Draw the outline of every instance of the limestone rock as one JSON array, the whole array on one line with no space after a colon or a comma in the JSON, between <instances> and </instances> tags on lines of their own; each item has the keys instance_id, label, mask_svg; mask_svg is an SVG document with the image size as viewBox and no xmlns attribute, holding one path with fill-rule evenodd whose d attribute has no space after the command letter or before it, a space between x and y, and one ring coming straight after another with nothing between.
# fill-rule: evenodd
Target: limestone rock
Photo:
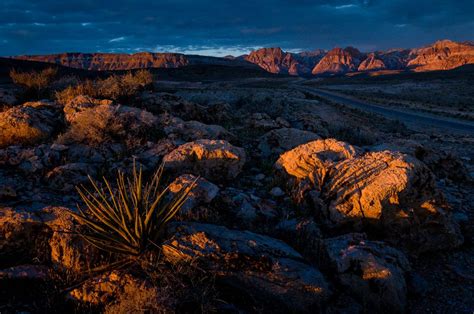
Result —
<instances>
[{"instance_id":1,"label":"limestone rock","mask_svg":"<svg viewBox=\"0 0 474 314\"><path fill-rule=\"evenodd\" d=\"M170 116L166 117L162 115L161 119L164 126L163 130L169 137L179 139L185 141L185 142L202 139L214 139L212 140L224 139L228 140L233 138L233 135L221 126L217 125L210 125L202 123L198 121L184 121L178 118Z\"/></svg>"},{"instance_id":2,"label":"limestone rock","mask_svg":"<svg viewBox=\"0 0 474 314\"><path fill-rule=\"evenodd\" d=\"M341 225L349 223L358 224L362 222L377 226L392 241L411 248L417 252L453 247L462 243L462 238L459 233L457 224L451 219L449 209L437 191L433 174L427 167L414 158L403 154L385 151L366 154L360 157L345 160L336 164L324 189L323 199L328 201L328 211L327 215L330 221L337 225Z\"/></svg>"},{"instance_id":3,"label":"limestone rock","mask_svg":"<svg viewBox=\"0 0 474 314\"><path fill-rule=\"evenodd\" d=\"M112 105L108 103L104 103L97 106L89 107L81 107L78 112L69 115L69 119L71 124L69 130L60 137L59 143L64 144L76 144L80 143L98 146L107 143L121 141L125 142L129 146L136 146L140 144L140 141L153 137L157 135L156 125L157 119L154 115L147 111L132 107L116 105Z\"/></svg>"},{"instance_id":4,"label":"limestone rock","mask_svg":"<svg viewBox=\"0 0 474 314\"><path fill-rule=\"evenodd\" d=\"M231 230L221 226L193 223L176 225L176 232L172 238L163 245L163 253L165 258L173 262L179 262L197 260L202 263L202 267L215 272L220 279L229 286L262 302L274 308L284 309L300 312L318 311L329 294L328 286L322 274L316 269L304 263L300 254L281 241L265 236L246 231Z\"/></svg>"},{"instance_id":5,"label":"limestone rock","mask_svg":"<svg viewBox=\"0 0 474 314\"><path fill-rule=\"evenodd\" d=\"M410 265L403 253L380 242L367 240L364 234L348 234L324 240L323 249L323 263L330 271L334 272L337 279L342 286L347 289L355 296L360 299L362 304L366 304L367 307L377 311L385 311L397 313L404 313L407 302L407 285L405 281L405 272L410 271Z\"/></svg>"},{"instance_id":6,"label":"limestone rock","mask_svg":"<svg viewBox=\"0 0 474 314\"><path fill-rule=\"evenodd\" d=\"M3 112L0 112L0 148L16 144L34 144L47 139L62 125L61 117L56 108L48 103L36 102L38 103L26 103L21 106L11 108Z\"/></svg>"},{"instance_id":7,"label":"limestone rock","mask_svg":"<svg viewBox=\"0 0 474 314\"><path fill-rule=\"evenodd\" d=\"M76 186L85 183L89 181L88 176L95 177L97 173L97 169L93 165L85 163L72 163L61 166L58 166L46 174L46 179L49 185L53 188L57 190L64 191L74 191Z\"/></svg>"},{"instance_id":8,"label":"limestone rock","mask_svg":"<svg viewBox=\"0 0 474 314\"><path fill-rule=\"evenodd\" d=\"M258 147L263 157L276 156L280 155L281 153L291 149L297 146L321 138L317 134L307 131L291 128L283 128L270 131L264 135L259 139L259 145Z\"/></svg>"},{"instance_id":9,"label":"limestone rock","mask_svg":"<svg viewBox=\"0 0 474 314\"><path fill-rule=\"evenodd\" d=\"M338 141L334 139L320 139L303 144L281 154L274 167L278 174L286 184L295 199L302 199L304 192L313 188L320 190L326 179L334 164L342 160L353 158L359 154L359 149L346 143Z\"/></svg>"},{"instance_id":10,"label":"limestone rock","mask_svg":"<svg viewBox=\"0 0 474 314\"><path fill-rule=\"evenodd\" d=\"M198 140L196 141L187 143L180 146L164 157L165 167L179 173L184 173L188 172L196 175L200 175L210 180L221 181L230 180L236 178L241 171L246 159L244 148L236 147L223 140Z\"/></svg>"},{"instance_id":11,"label":"limestone rock","mask_svg":"<svg viewBox=\"0 0 474 314\"><path fill-rule=\"evenodd\" d=\"M79 95L70 101L65 105L63 109L66 119L69 123L75 120L77 115L82 112L89 109L102 105L109 105L113 104L113 101L105 99L96 99L89 96Z\"/></svg>"},{"instance_id":12,"label":"limestone rock","mask_svg":"<svg viewBox=\"0 0 474 314\"><path fill-rule=\"evenodd\" d=\"M190 186L195 182L195 186L190 192L187 199L183 205L177 216L184 217L199 217L198 213L194 210L197 206L209 204L217 195L219 191L219 187L214 184L203 178L197 178L196 176L189 174L184 174L175 179L169 186L169 191L174 195L180 192L184 189Z\"/></svg>"},{"instance_id":13,"label":"limestone rock","mask_svg":"<svg viewBox=\"0 0 474 314\"><path fill-rule=\"evenodd\" d=\"M27 261L35 259L41 261L49 260L49 253L48 240L51 234L51 230L44 225L40 217L31 213L25 211L15 210L11 208L0 208L0 249L2 257L2 263L8 263L8 261L16 261L19 259Z\"/></svg>"}]
</instances>

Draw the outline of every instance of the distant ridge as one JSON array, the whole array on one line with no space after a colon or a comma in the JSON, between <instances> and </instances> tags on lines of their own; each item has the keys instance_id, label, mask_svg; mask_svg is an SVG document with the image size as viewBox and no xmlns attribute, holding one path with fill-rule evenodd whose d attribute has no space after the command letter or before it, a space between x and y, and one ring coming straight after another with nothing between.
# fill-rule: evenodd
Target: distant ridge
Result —
<instances>
[{"instance_id":1,"label":"distant ridge","mask_svg":"<svg viewBox=\"0 0 474 314\"><path fill-rule=\"evenodd\" d=\"M353 47L339 48L337 47L329 51L319 49L297 53L286 52L278 47L258 49L247 55L237 57L227 56L222 58L174 53L161 53L143 52L132 54L98 53L67 53L47 55L28 55L11 57L16 59L51 63L77 69L102 71L111 70L126 70L148 68L178 68L193 65L207 65L238 66L251 67L256 65L270 73L300 76L311 76L340 75L348 73L400 70L420 72L440 70L450 70L468 64L474 64L474 44L470 42L460 43L448 40L440 40L431 45L420 48L408 49L394 49L364 53Z\"/></svg>"}]
</instances>

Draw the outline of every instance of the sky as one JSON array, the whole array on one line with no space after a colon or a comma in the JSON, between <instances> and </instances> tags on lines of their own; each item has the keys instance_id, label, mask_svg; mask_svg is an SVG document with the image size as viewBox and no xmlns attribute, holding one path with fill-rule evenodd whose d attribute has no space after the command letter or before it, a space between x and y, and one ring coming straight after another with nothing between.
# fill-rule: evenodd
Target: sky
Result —
<instances>
[{"instance_id":1,"label":"sky","mask_svg":"<svg viewBox=\"0 0 474 314\"><path fill-rule=\"evenodd\" d=\"M449 39L457 41L474 40L474 0L247 0L116 0L112 1L100 0L0 0L0 55L45 54L64 52L119 52L132 53L140 51L169 52L222 56L227 55L240 55L261 47L281 47L287 51L298 51L353 46L363 51L370 51L391 48L406 48L423 46L440 39Z\"/></svg>"}]
</instances>

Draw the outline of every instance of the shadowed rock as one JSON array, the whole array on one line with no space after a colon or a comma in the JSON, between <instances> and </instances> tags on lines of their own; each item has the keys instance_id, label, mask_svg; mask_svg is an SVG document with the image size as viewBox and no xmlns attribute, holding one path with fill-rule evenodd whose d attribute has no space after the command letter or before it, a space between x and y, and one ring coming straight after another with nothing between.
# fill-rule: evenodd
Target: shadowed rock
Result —
<instances>
[{"instance_id":1,"label":"shadowed rock","mask_svg":"<svg viewBox=\"0 0 474 314\"><path fill-rule=\"evenodd\" d=\"M196 175L200 175L208 179L217 181L230 180L236 178L241 171L246 159L244 148L236 147L225 141L221 140L198 140L196 141L187 143L180 146L164 157L165 167L179 173L183 173L188 172Z\"/></svg>"},{"instance_id":2,"label":"shadowed rock","mask_svg":"<svg viewBox=\"0 0 474 314\"><path fill-rule=\"evenodd\" d=\"M264 135L259 139L259 145L258 147L263 157L277 156L283 152L293 148L297 146L320 138L317 134L307 131L291 128L283 128L270 131Z\"/></svg>"},{"instance_id":3,"label":"shadowed rock","mask_svg":"<svg viewBox=\"0 0 474 314\"><path fill-rule=\"evenodd\" d=\"M192 217L199 216L194 209L198 206L208 204L216 197L219 191L219 187L203 178L197 178L196 176L189 174L184 174L175 179L169 186L169 190L172 195L176 195L184 189L190 186L195 182L194 188L189 192L188 197L177 216L184 217Z\"/></svg>"},{"instance_id":4,"label":"shadowed rock","mask_svg":"<svg viewBox=\"0 0 474 314\"><path fill-rule=\"evenodd\" d=\"M324 240L323 249L323 263L335 276L339 283L370 309L392 313L404 313L407 301L407 291L405 279L405 272L410 270L410 265L403 253L380 242L366 240L365 234L349 234Z\"/></svg>"},{"instance_id":5,"label":"shadowed rock","mask_svg":"<svg viewBox=\"0 0 474 314\"><path fill-rule=\"evenodd\" d=\"M159 117L160 119L160 124L163 125L163 130L169 138L181 140L185 142L202 139L211 139L215 140L222 139L228 140L233 138L234 136L224 128L222 126L205 124L198 121L184 121L178 118L167 115L163 115Z\"/></svg>"},{"instance_id":6,"label":"shadowed rock","mask_svg":"<svg viewBox=\"0 0 474 314\"><path fill-rule=\"evenodd\" d=\"M222 226L195 223L177 224L174 236L163 245L163 252L167 260L174 262L179 262L197 260L205 269L215 272L220 280L225 284L255 299L281 311L282 307L288 310L299 312L317 311L324 302L329 294L328 286L322 274L316 269L304 263L300 254L281 241L276 239L246 231L231 230Z\"/></svg>"}]
</instances>

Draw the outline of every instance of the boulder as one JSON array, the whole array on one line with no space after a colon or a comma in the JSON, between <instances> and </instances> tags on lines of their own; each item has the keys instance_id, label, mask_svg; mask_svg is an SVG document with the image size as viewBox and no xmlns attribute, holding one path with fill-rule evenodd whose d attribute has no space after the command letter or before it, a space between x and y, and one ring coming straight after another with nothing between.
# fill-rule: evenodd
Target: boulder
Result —
<instances>
[{"instance_id":1,"label":"boulder","mask_svg":"<svg viewBox=\"0 0 474 314\"><path fill-rule=\"evenodd\" d=\"M246 159L244 148L236 147L223 140L197 140L197 141L186 143L180 146L168 154L164 156L165 167L178 173L191 173L196 175L200 175L210 180L216 181L231 180L238 176L242 169Z\"/></svg>"},{"instance_id":2,"label":"boulder","mask_svg":"<svg viewBox=\"0 0 474 314\"><path fill-rule=\"evenodd\" d=\"M288 122L281 118L280 117L275 120L271 118L268 114L264 113L253 113L249 120L249 126L254 129L257 129L267 131L274 129L283 128L289 128L290 126Z\"/></svg>"},{"instance_id":3,"label":"boulder","mask_svg":"<svg viewBox=\"0 0 474 314\"><path fill-rule=\"evenodd\" d=\"M329 295L328 285L323 276L318 270L304 263L301 255L283 242L279 240L247 231L231 230L222 226L194 223L175 224L174 236L163 244L163 253L166 259L174 263L196 261L206 270L215 273L222 284L229 288L236 289L237 293L249 296L248 301L253 300L278 311L310 312L319 310Z\"/></svg>"},{"instance_id":4,"label":"boulder","mask_svg":"<svg viewBox=\"0 0 474 314\"><path fill-rule=\"evenodd\" d=\"M14 263L19 260L26 261L44 261L49 260L49 250L48 240L51 235L51 230L45 225L40 217L32 213L24 211L17 210L10 208L0 208L0 250L1 254L0 265L6 268L10 263Z\"/></svg>"},{"instance_id":5,"label":"boulder","mask_svg":"<svg viewBox=\"0 0 474 314\"><path fill-rule=\"evenodd\" d=\"M190 120L205 121L206 107L190 102L176 95L168 93L156 93L144 92L139 99L141 99L143 108L154 114L158 114L167 113L185 120Z\"/></svg>"},{"instance_id":6,"label":"boulder","mask_svg":"<svg viewBox=\"0 0 474 314\"><path fill-rule=\"evenodd\" d=\"M385 151L371 153L355 158L347 159L336 164L324 187L323 199L328 203L326 217L334 224L340 226L347 224L358 226L368 224L378 228L393 242L407 247L419 252L453 247L462 243L462 237L459 232L457 224L451 219L450 210L436 188L433 174L423 163L412 157L399 153Z\"/></svg>"},{"instance_id":7,"label":"boulder","mask_svg":"<svg viewBox=\"0 0 474 314\"><path fill-rule=\"evenodd\" d=\"M322 241L322 234L318 226L312 218L294 218L292 219L284 220L277 224L271 232L278 238L281 239L295 248L308 260L315 263L319 261L320 246Z\"/></svg>"},{"instance_id":8,"label":"boulder","mask_svg":"<svg viewBox=\"0 0 474 314\"><path fill-rule=\"evenodd\" d=\"M56 107L49 103L37 102L35 103L26 103L21 106L11 108L3 112L0 112L0 148L12 145L25 144L25 145L34 144L45 140L52 136L53 133L57 131L62 124L61 118Z\"/></svg>"},{"instance_id":9,"label":"boulder","mask_svg":"<svg viewBox=\"0 0 474 314\"><path fill-rule=\"evenodd\" d=\"M409 262L403 253L379 241L368 241L364 234L347 234L342 236L324 240L322 251L322 263L335 277L340 285L347 289L364 304L366 308L377 312L382 311L397 313L404 313L407 302L407 285L405 281L405 273L410 270Z\"/></svg>"},{"instance_id":10,"label":"boulder","mask_svg":"<svg viewBox=\"0 0 474 314\"><path fill-rule=\"evenodd\" d=\"M263 231L269 228L273 230L278 214L276 209L278 205L276 202L268 199L263 199L255 195L250 191L246 191L230 187L221 190L216 199L216 207L222 210L222 216L233 226L247 229Z\"/></svg>"},{"instance_id":11,"label":"boulder","mask_svg":"<svg viewBox=\"0 0 474 314\"><path fill-rule=\"evenodd\" d=\"M45 224L52 232L51 236L48 240L48 244L50 249L50 260L52 264L56 269L69 271L77 273L81 273L99 266L102 261L107 260L108 254L100 250L83 239L78 233L79 229L77 224L66 208L60 207L47 207L41 210L41 214Z\"/></svg>"},{"instance_id":12,"label":"boulder","mask_svg":"<svg viewBox=\"0 0 474 314\"><path fill-rule=\"evenodd\" d=\"M3 286L3 282L9 282L13 280L20 280L45 281L49 279L50 275L50 271L48 267L43 265L21 265L12 267L0 270L0 286Z\"/></svg>"},{"instance_id":13,"label":"boulder","mask_svg":"<svg viewBox=\"0 0 474 314\"><path fill-rule=\"evenodd\" d=\"M297 200L301 200L305 191L312 189L320 190L335 163L343 160L353 158L359 154L359 149L346 143L332 139L319 139L298 146L281 154L274 167L278 175L287 186L292 196Z\"/></svg>"},{"instance_id":14,"label":"boulder","mask_svg":"<svg viewBox=\"0 0 474 314\"><path fill-rule=\"evenodd\" d=\"M91 164L85 163L72 163L60 166L55 168L46 174L46 179L50 187L56 190L63 191L74 191L76 186L78 186L89 181L88 176L95 177L97 173L97 168Z\"/></svg>"},{"instance_id":15,"label":"boulder","mask_svg":"<svg viewBox=\"0 0 474 314\"><path fill-rule=\"evenodd\" d=\"M467 180L469 177L468 171L459 157L451 152L445 151L440 149L436 150L429 148L414 140L399 139L399 140L381 144L372 147L372 151L382 151L387 150L398 151L415 157L427 165L438 178L448 178L452 180L459 181Z\"/></svg>"},{"instance_id":16,"label":"boulder","mask_svg":"<svg viewBox=\"0 0 474 314\"><path fill-rule=\"evenodd\" d=\"M135 313L148 312L153 313L172 312L173 308L166 307L169 304L162 304L163 298L162 293L148 281L140 278L124 271L114 270L87 280L68 294L69 299L77 303L84 305L101 307L105 305L105 313Z\"/></svg>"},{"instance_id":17,"label":"boulder","mask_svg":"<svg viewBox=\"0 0 474 314\"><path fill-rule=\"evenodd\" d=\"M259 143L258 147L263 157L277 156L284 152L293 148L297 146L321 138L317 134L307 131L297 129L289 128L283 128L279 129L273 130L265 134L259 139Z\"/></svg>"},{"instance_id":18,"label":"boulder","mask_svg":"<svg viewBox=\"0 0 474 314\"><path fill-rule=\"evenodd\" d=\"M230 140L234 136L221 126L217 125L210 125L202 123L198 121L184 121L178 118L173 117L168 115L162 115L160 121L164 126L163 130L167 136L181 140L186 142L201 139L215 139L213 140L222 139Z\"/></svg>"},{"instance_id":19,"label":"boulder","mask_svg":"<svg viewBox=\"0 0 474 314\"><path fill-rule=\"evenodd\" d=\"M1 266L10 266L6 264L16 264L18 260L26 262L41 262L51 264L56 268L77 272L82 272L97 266L105 258L103 253L83 240L76 232L76 227L67 209L60 207L47 207L33 213L6 208L0 209L0 250L2 254Z\"/></svg>"},{"instance_id":20,"label":"boulder","mask_svg":"<svg viewBox=\"0 0 474 314\"><path fill-rule=\"evenodd\" d=\"M94 146L99 146L107 143L120 141L125 143L130 147L138 146L142 142L148 139L152 139L158 136L157 124L157 118L149 112L136 108L126 106L112 105L108 103L104 103L93 107L82 107L79 111L69 115L71 125L68 131L59 138L59 144L73 144L82 143Z\"/></svg>"},{"instance_id":21,"label":"boulder","mask_svg":"<svg viewBox=\"0 0 474 314\"><path fill-rule=\"evenodd\" d=\"M173 196L174 195L180 192L195 182L194 188L189 192L188 197L178 214L179 217L185 217L189 218L194 217L200 220L206 217L200 217L203 212L194 210L197 206L209 204L217 195L219 191L219 187L203 178L199 178L190 174L184 174L175 179L169 186L169 190Z\"/></svg>"},{"instance_id":22,"label":"boulder","mask_svg":"<svg viewBox=\"0 0 474 314\"><path fill-rule=\"evenodd\" d=\"M63 109L65 116L66 120L70 123L75 120L78 115L82 112L98 106L104 105L105 106L113 104L113 100L101 99L96 99L89 96L79 95L70 101L65 105Z\"/></svg>"}]
</instances>

